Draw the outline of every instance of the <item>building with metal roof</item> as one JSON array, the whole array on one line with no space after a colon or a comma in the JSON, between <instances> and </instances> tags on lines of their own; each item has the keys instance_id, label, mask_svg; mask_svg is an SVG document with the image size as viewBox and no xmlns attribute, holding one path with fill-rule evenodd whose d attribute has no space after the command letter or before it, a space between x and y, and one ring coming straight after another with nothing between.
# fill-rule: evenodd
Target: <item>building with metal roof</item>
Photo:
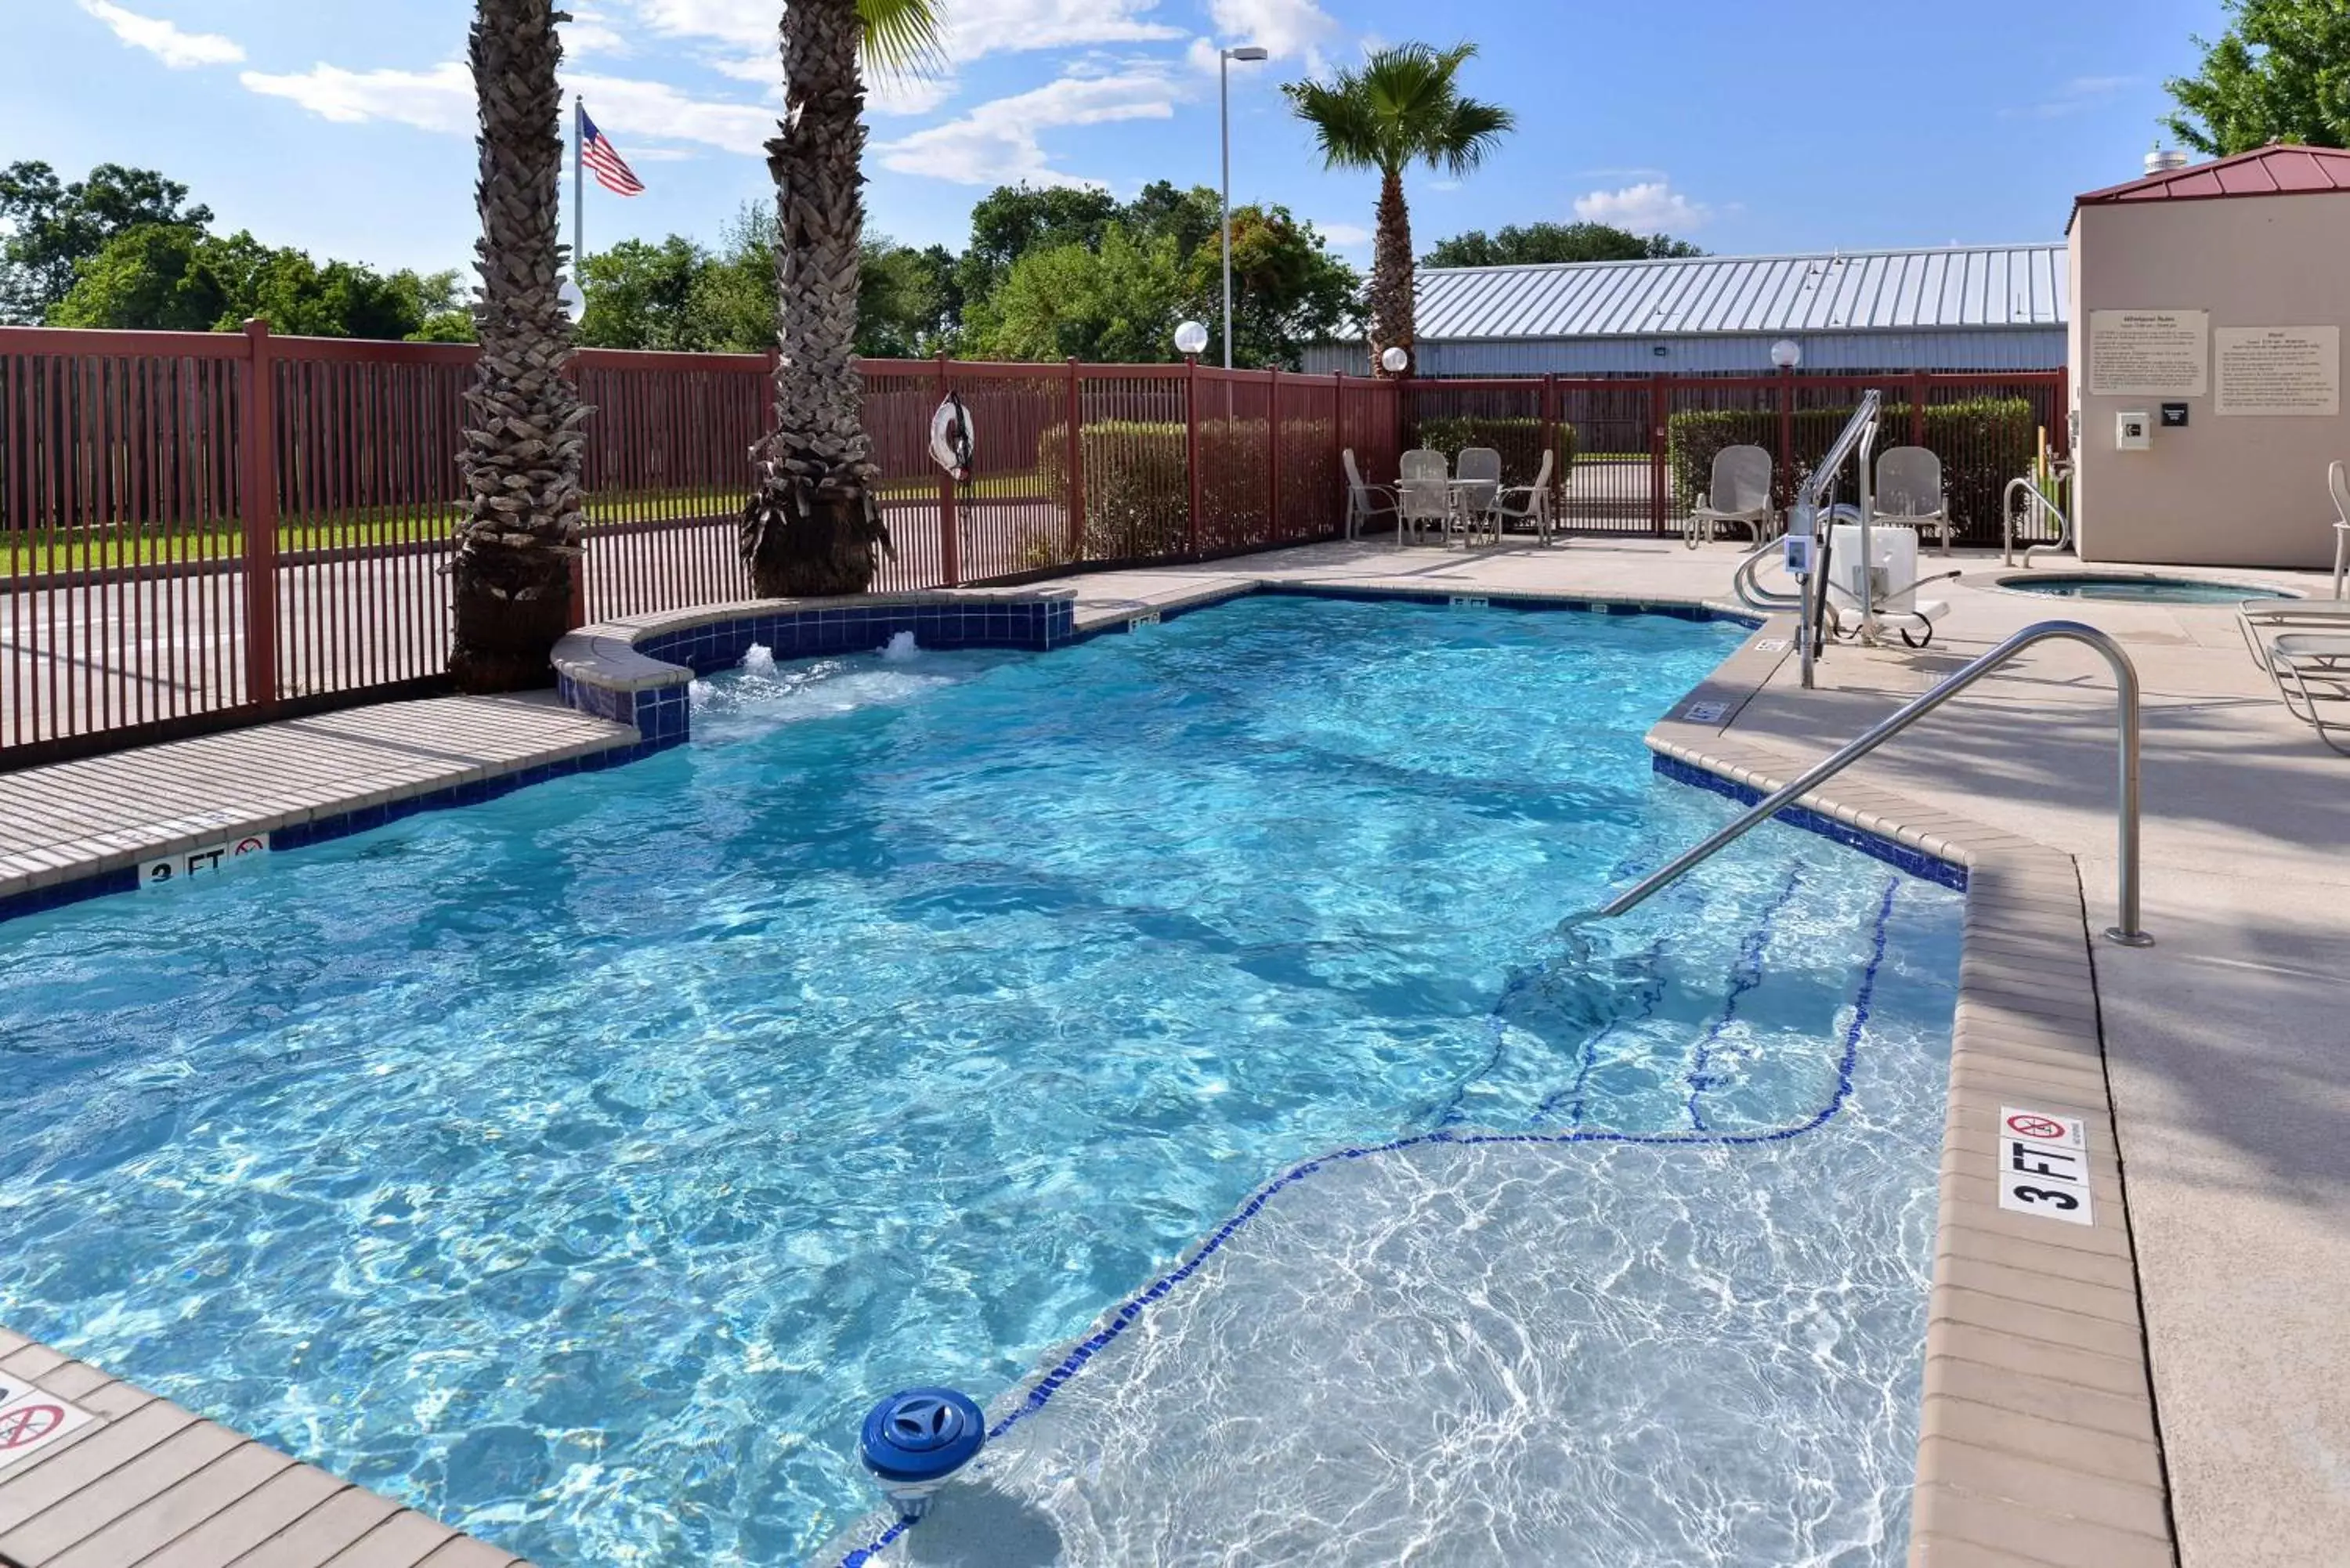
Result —
<instances>
[{"instance_id":1,"label":"building with metal roof","mask_svg":"<svg viewBox=\"0 0 2350 1568\"><path fill-rule=\"evenodd\" d=\"M1792 339L1808 370L2008 370L2056 369L2065 363L2069 298L2066 248L2058 244L1821 253L1762 257L1723 256L1466 268L1421 268L1416 275L1417 373L1433 377L1675 373L1760 374L1772 369L1771 346ZM1307 370L1368 371L1360 344L1320 345L1307 352Z\"/></svg>"}]
</instances>

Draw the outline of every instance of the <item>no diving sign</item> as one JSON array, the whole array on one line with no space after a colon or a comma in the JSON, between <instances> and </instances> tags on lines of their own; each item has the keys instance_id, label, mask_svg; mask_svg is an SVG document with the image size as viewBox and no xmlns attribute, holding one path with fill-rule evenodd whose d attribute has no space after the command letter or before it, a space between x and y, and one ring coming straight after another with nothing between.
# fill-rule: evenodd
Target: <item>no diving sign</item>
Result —
<instances>
[{"instance_id":1,"label":"no diving sign","mask_svg":"<svg viewBox=\"0 0 2350 1568\"><path fill-rule=\"evenodd\" d=\"M1996 1170L2002 1209L2086 1225L2094 1223L2085 1126L2079 1118L2057 1113L2002 1106Z\"/></svg>"},{"instance_id":2,"label":"no diving sign","mask_svg":"<svg viewBox=\"0 0 2350 1568\"><path fill-rule=\"evenodd\" d=\"M271 848L271 836L265 832L246 835L172 856L142 862L139 870L140 887L150 888L173 885L199 876L219 871L236 864L265 855Z\"/></svg>"},{"instance_id":3,"label":"no diving sign","mask_svg":"<svg viewBox=\"0 0 2350 1568\"><path fill-rule=\"evenodd\" d=\"M0 1406L0 1468L37 1454L94 1418L90 1412L36 1389L29 1389Z\"/></svg>"}]
</instances>

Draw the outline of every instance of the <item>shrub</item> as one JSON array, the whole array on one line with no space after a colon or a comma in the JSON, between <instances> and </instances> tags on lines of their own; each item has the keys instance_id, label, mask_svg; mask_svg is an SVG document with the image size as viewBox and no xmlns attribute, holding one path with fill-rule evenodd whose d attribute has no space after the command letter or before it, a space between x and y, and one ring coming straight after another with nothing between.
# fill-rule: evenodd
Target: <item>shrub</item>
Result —
<instances>
[{"instance_id":1,"label":"shrub","mask_svg":"<svg viewBox=\"0 0 2350 1568\"><path fill-rule=\"evenodd\" d=\"M1941 458L1950 512L1963 538L1996 539L2004 489L2010 479L2031 472L2036 453L2036 415L2029 399L1989 396L1926 406L1923 444ZM1778 440L1778 415L1772 410L1684 410L1668 421L1668 459L1676 507L1685 510L1709 487L1713 456L1725 446L1748 443L1773 449ZM1790 416L1792 441L1798 457L1789 485L1801 483L1853 415L1854 407L1801 410ZM1883 404L1877 452L1908 441L1912 422L1909 404Z\"/></svg>"},{"instance_id":2,"label":"shrub","mask_svg":"<svg viewBox=\"0 0 2350 1568\"><path fill-rule=\"evenodd\" d=\"M1086 480L1084 559L1126 560L1180 555L1188 545L1191 524L1186 425L1179 421L1101 421L1083 426L1081 454ZM1213 550L1274 542L1266 514L1265 420L1202 421L1198 433L1202 467L1201 549ZM1284 485L1311 486L1336 497L1336 461L1329 421L1284 419L1280 431L1289 459L1284 469ZM1045 494L1066 495L1067 425L1047 426L1037 441L1037 475Z\"/></svg>"},{"instance_id":3,"label":"shrub","mask_svg":"<svg viewBox=\"0 0 2350 1568\"><path fill-rule=\"evenodd\" d=\"M1450 462L1456 462L1461 449L1485 446L1502 453L1504 483L1519 485L1531 483L1540 462L1542 420L1529 416L1451 415L1421 419L1410 445L1443 452ZM1572 469L1578 452L1578 436L1574 425L1561 420L1555 426L1554 483L1563 483Z\"/></svg>"}]
</instances>

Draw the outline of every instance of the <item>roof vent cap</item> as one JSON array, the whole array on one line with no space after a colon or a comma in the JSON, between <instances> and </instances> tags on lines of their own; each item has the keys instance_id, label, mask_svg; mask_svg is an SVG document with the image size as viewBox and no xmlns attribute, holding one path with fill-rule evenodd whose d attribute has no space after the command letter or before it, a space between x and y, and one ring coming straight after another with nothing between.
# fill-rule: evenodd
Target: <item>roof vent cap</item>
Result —
<instances>
[{"instance_id":1,"label":"roof vent cap","mask_svg":"<svg viewBox=\"0 0 2350 1568\"><path fill-rule=\"evenodd\" d=\"M2146 176L2152 176L2186 168L2189 162L2189 155L2182 151L2164 148L2157 145L2144 156L2143 168Z\"/></svg>"}]
</instances>

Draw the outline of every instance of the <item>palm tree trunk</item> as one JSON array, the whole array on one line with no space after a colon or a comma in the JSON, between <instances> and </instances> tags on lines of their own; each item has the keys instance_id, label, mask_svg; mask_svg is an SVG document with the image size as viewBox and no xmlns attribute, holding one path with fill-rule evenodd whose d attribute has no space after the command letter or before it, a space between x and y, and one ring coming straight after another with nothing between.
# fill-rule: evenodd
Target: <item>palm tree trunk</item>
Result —
<instances>
[{"instance_id":1,"label":"palm tree trunk","mask_svg":"<svg viewBox=\"0 0 2350 1568\"><path fill-rule=\"evenodd\" d=\"M556 23L567 18L547 0L477 0L470 52L479 106L477 204L483 230L476 247L482 283L473 309L481 353L466 401L467 423L459 464L468 494L453 561L454 637L449 670L463 691L500 691L547 685L551 680L549 655L569 622L571 563L579 555L581 421L586 413L564 372L571 349L571 325L560 297L559 188L564 153L556 71L562 53Z\"/></svg>"},{"instance_id":2,"label":"palm tree trunk","mask_svg":"<svg viewBox=\"0 0 2350 1568\"><path fill-rule=\"evenodd\" d=\"M758 484L742 516L741 552L761 597L863 593L874 576L876 546L889 547L870 484L877 472L861 423L862 384L854 356L862 221L863 89L858 57L861 29L856 0L790 0L781 24L781 50L786 87L786 115L766 148L777 201L775 247L779 357L775 375L773 433L754 449Z\"/></svg>"},{"instance_id":3,"label":"palm tree trunk","mask_svg":"<svg viewBox=\"0 0 2350 1568\"><path fill-rule=\"evenodd\" d=\"M1409 354L1415 351L1414 316L1414 269L1409 218L1400 171L1384 171L1377 212L1373 268L1367 294L1372 374L1388 375L1379 359L1387 347L1400 346Z\"/></svg>"}]
</instances>

